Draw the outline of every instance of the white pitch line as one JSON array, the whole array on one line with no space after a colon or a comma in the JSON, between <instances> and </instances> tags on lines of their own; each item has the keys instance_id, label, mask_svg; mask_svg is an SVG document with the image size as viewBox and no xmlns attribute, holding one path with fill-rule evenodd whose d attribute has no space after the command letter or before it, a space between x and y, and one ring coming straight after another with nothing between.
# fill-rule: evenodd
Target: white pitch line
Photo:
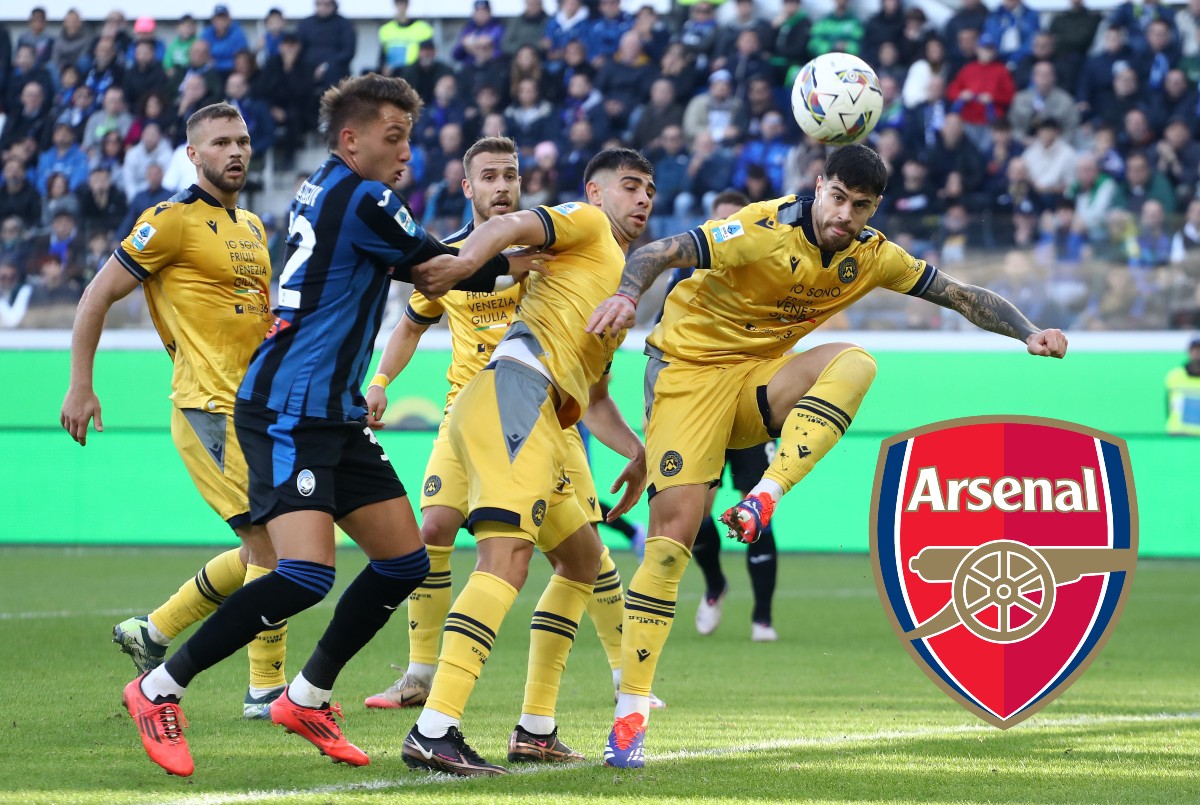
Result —
<instances>
[{"instance_id":1,"label":"white pitch line","mask_svg":"<svg viewBox=\"0 0 1200 805\"><path fill-rule=\"evenodd\" d=\"M851 745L885 740L903 740L963 734L996 733L996 728L983 724L966 724L944 727L917 728L909 730L886 730L867 733L809 738L782 739L737 747L722 747L697 751L684 750L649 756L649 763L720 756L781 749ZM377 780L288 790L260 790L231 794L204 794L173 801L178 805L234 805L283 800L294 797L315 796L414 788L433 784L454 783L469 779L440 774L414 774L408 779ZM1200 712L1194 713L1165 713L1146 715L1072 716L1059 719L1033 718L1028 724L1049 728L1106 726L1111 725L1200 720ZM539 775L568 772L573 769L599 766L600 760L579 764L529 766L513 771L513 775Z\"/></svg>"}]
</instances>

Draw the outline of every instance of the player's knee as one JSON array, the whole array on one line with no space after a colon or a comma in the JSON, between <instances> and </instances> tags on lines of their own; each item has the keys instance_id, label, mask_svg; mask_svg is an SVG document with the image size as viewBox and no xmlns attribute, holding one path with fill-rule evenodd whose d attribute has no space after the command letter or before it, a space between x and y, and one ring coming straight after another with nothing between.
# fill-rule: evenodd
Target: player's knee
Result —
<instances>
[{"instance_id":1,"label":"player's knee","mask_svg":"<svg viewBox=\"0 0 1200 805\"><path fill-rule=\"evenodd\" d=\"M303 560L280 559L273 573L263 578L265 582L273 576L279 579L279 583L273 585L272 602L280 619L290 617L315 605L324 599L332 588L335 578L335 571L333 567Z\"/></svg>"},{"instance_id":2,"label":"player's knee","mask_svg":"<svg viewBox=\"0 0 1200 805\"><path fill-rule=\"evenodd\" d=\"M401 583L422 582L430 571L430 562L428 552L423 547L418 550L396 558L383 560L369 560L370 567L381 577Z\"/></svg>"},{"instance_id":3,"label":"player's knee","mask_svg":"<svg viewBox=\"0 0 1200 805\"><path fill-rule=\"evenodd\" d=\"M858 386L864 389L868 388L876 377L877 369L877 363L872 355L860 347L855 346L838 353L831 362L830 367L836 362L838 370Z\"/></svg>"},{"instance_id":4,"label":"player's knee","mask_svg":"<svg viewBox=\"0 0 1200 805\"><path fill-rule=\"evenodd\" d=\"M455 510L441 511L449 507L430 507L422 511L421 539L424 545L439 547L451 547L454 543L457 533L463 520L462 515Z\"/></svg>"}]
</instances>

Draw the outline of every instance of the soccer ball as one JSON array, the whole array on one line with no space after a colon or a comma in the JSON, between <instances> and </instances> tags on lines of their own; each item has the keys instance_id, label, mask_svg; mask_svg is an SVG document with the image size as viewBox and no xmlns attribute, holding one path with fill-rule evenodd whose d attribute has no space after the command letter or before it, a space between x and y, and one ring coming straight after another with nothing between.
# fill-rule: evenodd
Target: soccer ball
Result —
<instances>
[{"instance_id":1,"label":"soccer ball","mask_svg":"<svg viewBox=\"0 0 1200 805\"><path fill-rule=\"evenodd\" d=\"M840 146L855 143L866 137L878 122L883 106L882 92L875 72L865 61L851 54L835 52L821 55L806 64L796 76L792 91L792 109L797 122L805 134L825 144Z\"/></svg>"}]
</instances>

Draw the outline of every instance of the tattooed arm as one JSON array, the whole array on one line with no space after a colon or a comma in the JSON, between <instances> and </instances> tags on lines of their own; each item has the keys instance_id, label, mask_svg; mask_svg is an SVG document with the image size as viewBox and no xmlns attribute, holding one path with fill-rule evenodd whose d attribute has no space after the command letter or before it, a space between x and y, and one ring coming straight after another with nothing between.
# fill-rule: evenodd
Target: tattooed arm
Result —
<instances>
[{"instance_id":1,"label":"tattooed arm","mask_svg":"<svg viewBox=\"0 0 1200 805\"><path fill-rule=\"evenodd\" d=\"M616 332L632 326L635 322L637 304L642 294L664 270L671 268L685 268L697 265L699 258L697 243L692 233L687 232L656 241L638 249L628 257L617 293L604 302L596 309L588 323L587 332L592 333Z\"/></svg>"},{"instance_id":2,"label":"tattooed arm","mask_svg":"<svg viewBox=\"0 0 1200 805\"><path fill-rule=\"evenodd\" d=\"M981 287L962 283L940 270L923 294L922 298L959 313L979 328L1020 340L1026 343L1028 351L1035 355L1063 358L1067 348L1067 339L1061 331L1056 329L1041 330L1029 321L1015 305L992 291Z\"/></svg>"}]
</instances>

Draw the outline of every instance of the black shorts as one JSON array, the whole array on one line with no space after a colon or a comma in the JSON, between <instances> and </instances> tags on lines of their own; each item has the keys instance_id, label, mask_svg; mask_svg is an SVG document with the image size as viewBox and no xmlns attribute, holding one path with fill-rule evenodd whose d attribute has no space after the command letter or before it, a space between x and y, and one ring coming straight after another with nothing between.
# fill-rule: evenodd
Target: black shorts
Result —
<instances>
[{"instance_id":1,"label":"black shorts","mask_svg":"<svg viewBox=\"0 0 1200 805\"><path fill-rule=\"evenodd\" d=\"M777 448L777 441L771 441L751 448L726 450L725 455L726 465L729 469L733 488L740 492L745 492L753 488L759 481L773 459Z\"/></svg>"},{"instance_id":2,"label":"black shorts","mask_svg":"<svg viewBox=\"0 0 1200 805\"><path fill-rule=\"evenodd\" d=\"M406 492L382 448L364 421L339 421L278 413L259 404L237 399L234 422L249 472L249 503L252 523L260 524L292 511L315 510L328 512L337 520L365 505L404 496Z\"/></svg>"}]
</instances>

